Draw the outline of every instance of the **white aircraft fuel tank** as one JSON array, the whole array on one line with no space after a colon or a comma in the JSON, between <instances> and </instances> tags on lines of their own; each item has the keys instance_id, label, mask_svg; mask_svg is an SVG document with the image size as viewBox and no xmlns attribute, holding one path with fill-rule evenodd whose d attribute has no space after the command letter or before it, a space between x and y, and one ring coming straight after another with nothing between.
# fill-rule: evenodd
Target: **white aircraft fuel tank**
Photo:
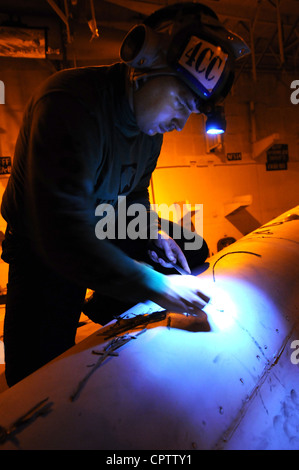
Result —
<instances>
[{"instance_id":1,"label":"white aircraft fuel tank","mask_svg":"<svg viewBox=\"0 0 299 470\"><path fill-rule=\"evenodd\" d=\"M204 292L211 296L212 302L205 309L209 322L198 322L195 318L163 312L157 305L150 302L139 304L129 311L119 323L114 322L96 332L44 367L0 395L0 425L7 428L41 400L48 399L42 406L43 415L34 413L30 421L18 428L0 445L0 449L76 449L135 450L266 449L299 449L299 228L299 206L263 226L216 254L196 273L201 281Z\"/></svg>"}]
</instances>

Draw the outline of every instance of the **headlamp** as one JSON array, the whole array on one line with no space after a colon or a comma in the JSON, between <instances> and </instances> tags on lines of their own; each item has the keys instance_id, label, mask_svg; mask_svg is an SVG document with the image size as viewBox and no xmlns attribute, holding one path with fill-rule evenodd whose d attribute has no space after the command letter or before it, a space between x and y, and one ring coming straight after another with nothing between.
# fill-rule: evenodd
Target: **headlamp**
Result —
<instances>
[{"instance_id":1,"label":"headlamp","mask_svg":"<svg viewBox=\"0 0 299 470\"><path fill-rule=\"evenodd\" d=\"M210 112L207 112L206 129L206 133L211 135L215 135L224 133L226 129L226 121L223 106L216 106L212 108Z\"/></svg>"}]
</instances>

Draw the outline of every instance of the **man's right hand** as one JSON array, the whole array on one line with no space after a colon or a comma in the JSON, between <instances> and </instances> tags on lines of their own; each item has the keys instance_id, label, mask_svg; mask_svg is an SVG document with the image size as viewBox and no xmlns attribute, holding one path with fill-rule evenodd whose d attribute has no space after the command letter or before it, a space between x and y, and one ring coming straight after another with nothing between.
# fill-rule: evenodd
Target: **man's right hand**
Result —
<instances>
[{"instance_id":1,"label":"man's right hand","mask_svg":"<svg viewBox=\"0 0 299 470\"><path fill-rule=\"evenodd\" d=\"M206 314L201 310L206 306L210 299L208 296L201 292L200 280L196 276L183 275L166 275L167 282L165 290L163 294L158 295L156 299L151 299L156 303L167 310L174 313L185 313L202 317Z\"/></svg>"}]
</instances>

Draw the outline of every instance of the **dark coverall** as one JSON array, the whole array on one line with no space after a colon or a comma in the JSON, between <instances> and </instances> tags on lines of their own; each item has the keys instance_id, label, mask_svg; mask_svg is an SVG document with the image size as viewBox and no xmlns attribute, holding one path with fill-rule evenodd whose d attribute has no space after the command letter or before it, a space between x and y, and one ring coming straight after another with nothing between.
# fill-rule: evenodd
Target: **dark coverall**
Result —
<instances>
[{"instance_id":1,"label":"dark coverall","mask_svg":"<svg viewBox=\"0 0 299 470\"><path fill-rule=\"evenodd\" d=\"M2 200L1 213L7 224L6 236L3 245L2 259L9 264L9 273L4 333L7 384L11 386L74 345L77 326L88 287L98 293L99 313L91 318L103 325L112 318L107 309L109 305L114 305L111 314L121 313L131 306L162 291L165 280L163 274L138 261L150 263L147 253L147 240L99 240L95 235L96 218L95 209L99 204L109 203L116 207L118 196L126 196L127 204L140 202L150 209L148 188L152 172L155 168L162 144L162 135L148 136L139 131L125 92L126 65L117 63L111 66L70 69L54 74L37 91L26 108L15 151L12 173ZM186 253L191 268L204 262L209 252L204 241L201 250ZM184 240L175 240L180 245Z\"/></svg>"}]
</instances>

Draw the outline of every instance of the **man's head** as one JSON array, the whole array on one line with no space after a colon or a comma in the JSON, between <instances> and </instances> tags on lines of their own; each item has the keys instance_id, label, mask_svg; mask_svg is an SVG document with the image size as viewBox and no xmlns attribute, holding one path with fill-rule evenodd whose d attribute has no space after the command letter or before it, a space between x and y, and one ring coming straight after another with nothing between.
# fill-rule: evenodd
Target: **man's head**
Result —
<instances>
[{"instance_id":1,"label":"man's head","mask_svg":"<svg viewBox=\"0 0 299 470\"><path fill-rule=\"evenodd\" d=\"M146 134L151 136L159 133L163 134L170 131L175 130L179 131L183 129L189 117L193 113L198 113L196 95L180 80L174 76L167 76L161 75L149 79L138 89L133 92L132 99L132 107L134 111L138 127Z\"/></svg>"},{"instance_id":2,"label":"man's head","mask_svg":"<svg viewBox=\"0 0 299 470\"><path fill-rule=\"evenodd\" d=\"M168 83L172 86L175 82L170 77L178 79L185 89L194 94L197 100L197 109L207 115L217 106L221 103L231 88L234 78L234 62L250 52L249 48L239 36L226 29L220 22L217 16L210 8L198 3L185 2L172 5L158 10L151 15L141 24L134 27L126 36L121 46L120 57L130 68L130 79L134 86L136 98L136 113L137 109L138 96L144 100L146 90L151 93L154 82L160 91L160 101L164 102L166 97L161 94L168 77ZM148 107L143 109L144 113L152 107L148 100ZM155 81L154 77L160 77L160 81ZM155 121L156 129L161 125Z\"/></svg>"}]
</instances>

